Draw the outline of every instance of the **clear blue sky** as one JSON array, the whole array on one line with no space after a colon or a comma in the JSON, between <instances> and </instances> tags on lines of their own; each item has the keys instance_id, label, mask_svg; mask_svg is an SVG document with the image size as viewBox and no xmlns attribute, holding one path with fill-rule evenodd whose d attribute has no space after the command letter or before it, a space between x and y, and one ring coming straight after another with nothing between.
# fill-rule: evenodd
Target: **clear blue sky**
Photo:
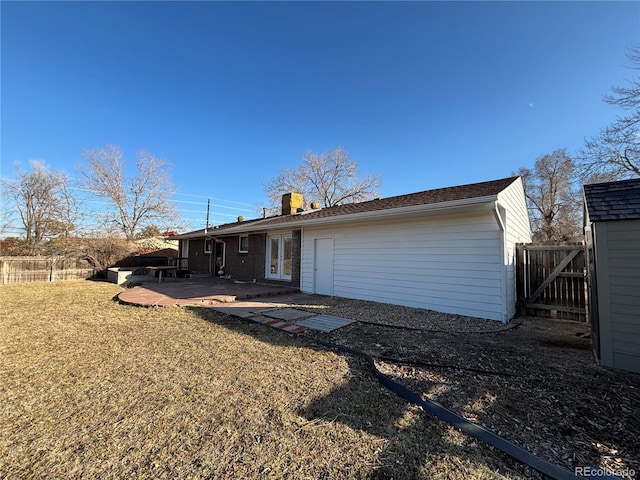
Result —
<instances>
[{"instance_id":1,"label":"clear blue sky","mask_svg":"<svg viewBox=\"0 0 640 480\"><path fill-rule=\"evenodd\" d=\"M1 2L1 145L2 177L12 177L14 161L39 160L74 177L83 150L118 144L133 168L136 151L144 149L174 164L172 177L179 190L176 200L201 202L210 196L218 214L255 216L255 205L266 201L262 184L279 170L298 165L307 149L318 153L341 146L358 162L362 172L382 175L382 197L509 176L521 166L531 166L538 156L563 147L573 154L585 140L614 119L618 111L602 102L602 96L632 76L625 49L640 41L640 2L351 2ZM196 218L195 229L204 225L204 207L180 202L186 218ZM214 224L234 220L224 215L213 218Z\"/></svg>"}]
</instances>

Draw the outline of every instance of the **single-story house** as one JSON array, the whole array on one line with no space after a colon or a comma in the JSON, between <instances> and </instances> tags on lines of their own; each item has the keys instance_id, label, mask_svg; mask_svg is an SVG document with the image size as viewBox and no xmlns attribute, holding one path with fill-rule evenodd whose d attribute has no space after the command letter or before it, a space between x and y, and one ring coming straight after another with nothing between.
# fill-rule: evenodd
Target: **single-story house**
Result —
<instances>
[{"instance_id":1,"label":"single-story house","mask_svg":"<svg viewBox=\"0 0 640 480\"><path fill-rule=\"evenodd\" d=\"M630 180L584 185L584 228L589 265L590 309L594 353L601 365L640 373L640 178Z\"/></svg>"},{"instance_id":2,"label":"single-story house","mask_svg":"<svg viewBox=\"0 0 640 480\"><path fill-rule=\"evenodd\" d=\"M281 215L250 220L239 217L236 222L174 236L180 241L180 267L191 272L225 276L244 281L275 282L297 287L304 292L402 305L507 322L516 313L515 266L515 243L531 241L530 224L521 177L513 177L492 181L438 189L356 203L324 208L313 202L310 210L302 210L302 195L295 193L283 195Z\"/></svg>"}]
</instances>

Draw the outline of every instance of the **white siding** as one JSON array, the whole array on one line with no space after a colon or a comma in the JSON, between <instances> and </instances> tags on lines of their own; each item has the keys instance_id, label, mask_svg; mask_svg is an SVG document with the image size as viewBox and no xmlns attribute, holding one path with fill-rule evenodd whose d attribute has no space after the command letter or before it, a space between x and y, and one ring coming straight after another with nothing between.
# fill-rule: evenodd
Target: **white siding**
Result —
<instances>
[{"instance_id":1,"label":"white siding","mask_svg":"<svg viewBox=\"0 0 640 480\"><path fill-rule=\"evenodd\" d=\"M505 238L505 259L506 275L507 319L512 318L516 312L516 303L517 299L515 271L515 260L516 254L515 247L517 243L527 243L531 242L531 232L530 221L527 208L522 180L520 177L498 195L499 204L504 207Z\"/></svg>"},{"instance_id":2,"label":"white siding","mask_svg":"<svg viewBox=\"0 0 640 480\"><path fill-rule=\"evenodd\" d=\"M502 233L492 212L488 210L482 213L463 215L433 216L418 220L378 222L319 228L304 228L303 233L301 273L301 291L313 293L313 245L316 238L335 238L334 269L334 295L343 297L369 300L505 321L504 252Z\"/></svg>"},{"instance_id":3,"label":"white siding","mask_svg":"<svg viewBox=\"0 0 640 480\"><path fill-rule=\"evenodd\" d=\"M603 365L633 371L640 374L640 220L628 220L626 221L602 222L596 223L597 258L596 262L601 346L601 360Z\"/></svg>"}]
</instances>

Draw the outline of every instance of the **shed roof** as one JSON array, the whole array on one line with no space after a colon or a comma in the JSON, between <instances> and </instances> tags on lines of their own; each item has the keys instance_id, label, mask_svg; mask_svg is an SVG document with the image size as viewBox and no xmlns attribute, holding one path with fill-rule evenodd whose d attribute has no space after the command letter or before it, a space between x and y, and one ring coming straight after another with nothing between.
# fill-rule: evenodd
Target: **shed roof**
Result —
<instances>
[{"instance_id":1,"label":"shed roof","mask_svg":"<svg viewBox=\"0 0 640 480\"><path fill-rule=\"evenodd\" d=\"M584 196L590 222L620 220L640 219L640 178L635 179L584 185Z\"/></svg>"},{"instance_id":2,"label":"shed roof","mask_svg":"<svg viewBox=\"0 0 640 480\"><path fill-rule=\"evenodd\" d=\"M233 229L234 233L241 226L251 230L260 227L269 228L295 222L297 223L329 218L346 217L351 215L372 213L395 209L425 205L435 206L441 204L445 205L454 203L462 205L481 199L489 200L496 196L520 177L515 176L497 180L436 189L356 203L352 203L302 212L289 215L284 215L248 220L221 225L208 230L208 234L227 233L224 231ZM187 233L172 238L181 238L192 237L205 234L205 229Z\"/></svg>"}]
</instances>

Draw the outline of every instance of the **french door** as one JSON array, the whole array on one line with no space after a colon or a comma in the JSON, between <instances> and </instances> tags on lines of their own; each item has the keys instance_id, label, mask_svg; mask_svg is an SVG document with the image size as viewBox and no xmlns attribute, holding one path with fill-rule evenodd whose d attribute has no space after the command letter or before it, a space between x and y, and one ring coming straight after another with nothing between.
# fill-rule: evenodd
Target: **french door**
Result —
<instances>
[{"instance_id":1,"label":"french door","mask_svg":"<svg viewBox=\"0 0 640 480\"><path fill-rule=\"evenodd\" d=\"M271 279L284 280L291 280L292 268L292 250L293 242L291 234L285 234L281 235L269 235L267 241L267 268L266 277Z\"/></svg>"}]
</instances>

